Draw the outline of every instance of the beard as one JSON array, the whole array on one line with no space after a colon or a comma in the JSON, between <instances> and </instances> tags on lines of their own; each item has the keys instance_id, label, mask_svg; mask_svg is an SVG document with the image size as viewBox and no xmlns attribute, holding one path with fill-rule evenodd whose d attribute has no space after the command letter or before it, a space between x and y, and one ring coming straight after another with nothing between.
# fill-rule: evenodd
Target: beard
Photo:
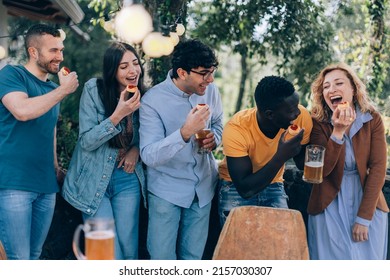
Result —
<instances>
[{"instance_id":1,"label":"beard","mask_svg":"<svg viewBox=\"0 0 390 280\"><path fill-rule=\"evenodd\" d=\"M55 66L50 63L57 62L53 60L49 61L45 60L43 56L39 53L39 58L38 56L37 64L44 72L49 73L55 75L59 72L59 66ZM60 62L59 60L58 62Z\"/></svg>"}]
</instances>

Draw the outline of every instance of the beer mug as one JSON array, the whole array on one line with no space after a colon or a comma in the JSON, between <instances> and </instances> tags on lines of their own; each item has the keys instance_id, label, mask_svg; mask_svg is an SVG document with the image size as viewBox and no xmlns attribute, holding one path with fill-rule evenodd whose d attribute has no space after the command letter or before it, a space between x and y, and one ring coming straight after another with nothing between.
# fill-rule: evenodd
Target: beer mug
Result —
<instances>
[{"instance_id":1,"label":"beer mug","mask_svg":"<svg viewBox=\"0 0 390 280\"><path fill-rule=\"evenodd\" d=\"M205 137L212 131L209 129L203 129L199 131L195 134L195 137L198 147L197 153L200 154L205 154L210 152L211 151L205 148L204 147L203 140L207 138Z\"/></svg>"},{"instance_id":2,"label":"beer mug","mask_svg":"<svg viewBox=\"0 0 390 280\"><path fill-rule=\"evenodd\" d=\"M305 158L305 162L304 169L303 180L309 183L318 184L322 182L323 180L323 169L324 161L325 149L323 146L317 145L309 145L306 147Z\"/></svg>"},{"instance_id":3,"label":"beer mug","mask_svg":"<svg viewBox=\"0 0 390 280\"><path fill-rule=\"evenodd\" d=\"M72 245L74 253L77 259L86 260L115 260L115 254L114 250L115 244L114 240L115 236L114 221L111 219L96 219L92 218L85 221L83 225L79 225L76 229L74 234L73 241ZM85 255L81 252L79 244L81 230L85 231L84 232L85 242Z\"/></svg>"}]
</instances>

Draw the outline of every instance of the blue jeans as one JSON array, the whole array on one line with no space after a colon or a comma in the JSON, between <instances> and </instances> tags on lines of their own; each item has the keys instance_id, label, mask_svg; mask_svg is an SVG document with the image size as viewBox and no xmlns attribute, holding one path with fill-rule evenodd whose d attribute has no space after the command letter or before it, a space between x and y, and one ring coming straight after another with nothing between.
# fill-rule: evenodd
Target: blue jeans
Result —
<instances>
[{"instance_id":1,"label":"blue jeans","mask_svg":"<svg viewBox=\"0 0 390 280\"><path fill-rule=\"evenodd\" d=\"M152 260L201 260L202 258L208 234L209 220L211 206L211 202L203 208L199 208L197 199L194 200L190 208L184 208L173 204L156 196L149 192L148 197L149 221L148 227L147 246Z\"/></svg>"},{"instance_id":2,"label":"blue jeans","mask_svg":"<svg viewBox=\"0 0 390 280\"><path fill-rule=\"evenodd\" d=\"M4 246L8 259L26 260L31 259L35 260L39 258L52 221L55 205L56 193L46 194L17 190L0 189L0 239Z\"/></svg>"},{"instance_id":3,"label":"blue jeans","mask_svg":"<svg viewBox=\"0 0 390 280\"><path fill-rule=\"evenodd\" d=\"M115 258L121 260L126 259L138 259L138 247L139 225L139 214L141 193L140 190L140 183L135 173L127 173L121 168L117 168L115 167L110 181L103 198L95 215L92 217L83 213L83 219L85 220L89 218L109 218L115 220L115 229L116 233L115 244Z\"/></svg>"},{"instance_id":4,"label":"blue jeans","mask_svg":"<svg viewBox=\"0 0 390 280\"><path fill-rule=\"evenodd\" d=\"M279 208L289 208L287 203L288 197L285 192L284 185L281 183L274 183L269 185L264 189L256 195L249 199L245 199L241 197L234 186L233 182L227 181L220 179L219 182L219 192L218 209L220 220L222 228L226 220L226 219L232 208L240 206L261 206Z\"/></svg>"}]
</instances>

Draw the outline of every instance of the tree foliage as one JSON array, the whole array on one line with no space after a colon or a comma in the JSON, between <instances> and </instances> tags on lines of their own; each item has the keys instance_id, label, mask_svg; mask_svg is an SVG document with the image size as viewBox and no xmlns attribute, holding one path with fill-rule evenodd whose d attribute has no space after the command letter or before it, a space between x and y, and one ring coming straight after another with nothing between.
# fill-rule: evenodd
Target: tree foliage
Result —
<instances>
[{"instance_id":1,"label":"tree foliage","mask_svg":"<svg viewBox=\"0 0 390 280\"><path fill-rule=\"evenodd\" d=\"M370 61L372 65L371 70L371 75L372 77L368 84L368 90L375 99L378 100L384 101L387 94L383 91L384 87L384 84L386 80L390 65L389 60L390 48L389 29L385 25L385 16L387 0L366 0L366 6L368 10L369 18L368 25L370 26L371 36L369 51L370 51Z\"/></svg>"},{"instance_id":2,"label":"tree foliage","mask_svg":"<svg viewBox=\"0 0 390 280\"><path fill-rule=\"evenodd\" d=\"M278 0L178 0L144 0L143 4L153 17L155 30L161 30L161 26L173 23L179 14L183 22L191 31L186 33L186 37L196 37L224 53L228 47L238 56L241 69L241 80L239 84L228 85L232 88L236 87L239 93L236 111L243 106L248 85L253 88L252 77L259 76L259 64L267 71L273 65L276 72L294 82L301 94L308 96L310 84L315 74L331 61L344 61L353 66L367 85L370 95L381 105L386 105L390 109L389 40L389 20L388 0L313 1L309 0L286 1ZM62 118L58 128L59 136L58 143L61 162L65 168L71 155L77 136L77 130L79 99L84 83L89 79L101 75L103 53L114 37L102 28L106 20L112 18L122 5L122 1L112 0L77 0L86 15L84 21L78 26L92 37L89 42L82 41L67 25L61 26L66 32L64 65L78 72L80 86L76 93L64 100L61 105ZM155 59L144 57L145 65L151 79L150 86L165 79L167 71L170 67L170 57ZM23 18L10 17L9 24L10 34L17 36L27 29L33 22ZM23 49L10 53L13 57L10 62L19 62L25 59ZM136 46L142 54L141 46ZM301 99L304 104L309 100Z\"/></svg>"},{"instance_id":3,"label":"tree foliage","mask_svg":"<svg viewBox=\"0 0 390 280\"><path fill-rule=\"evenodd\" d=\"M386 97L389 96L390 84L389 70L390 64L390 53L389 28L385 25L389 20L387 5L388 0L353 0L346 2L341 2L334 19L334 27L337 32L337 34L334 46L339 57L358 70L358 74L367 85L368 92L378 105L383 106L386 101Z\"/></svg>"},{"instance_id":4,"label":"tree foliage","mask_svg":"<svg viewBox=\"0 0 390 280\"><path fill-rule=\"evenodd\" d=\"M173 24L179 15L185 25L187 10L187 0L145 0L144 3L145 7L151 15L154 21L154 30L161 31L161 27L167 27ZM151 86L155 85L159 83L165 79L168 71L171 67L170 56L165 56L158 58L151 58L145 57L146 61L146 68L151 81L150 82Z\"/></svg>"},{"instance_id":5,"label":"tree foliage","mask_svg":"<svg viewBox=\"0 0 390 280\"><path fill-rule=\"evenodd\" d=\"M146 10L149 12L153 19L153 26L155 31L162 31L162 28L166 28L175 23L179 15L185 25L187 9L187 0L144 0L142 2ZM152 86L164 80L170 67L170 56L164 56L160 58L152 58L148 57L143 53L141 44L136 44L135 47L143 59L143 65L147 75L147 86ZM111 0L94 0L90 2L89 7L94 10L98 17L93 19L92 24L104 26L105 20L110 18L114 18L116 13L123 7L123 1ZM113 32L113 37L116 37Z\"/></svg>"},{"instance_id":6,"label":"tree foliage","mask_svg":"<svg viewBox=\"0 0 390 280\"><path fill-rule=\"evenodd\" d=\"M195 36L205 39L216 48L224 45L231 46L234 52L239 54L245 59L255 59L262 64L266 64L271 57L276 57L276 70L281 74L295 81L304 95L308 93L312 75L331 59L331 51L329 44L332 34L332 29L325 17L323 7L308 0L293 1L269 0L260 1L252 0L243 1L229 0L213 0L210 8L203 5L195 5L193 17L196 25L193 31ZM244 82L241 78L241 89L245 88ZM243 73L249 69L242 69Z\"/></svg>"}]
</instances>

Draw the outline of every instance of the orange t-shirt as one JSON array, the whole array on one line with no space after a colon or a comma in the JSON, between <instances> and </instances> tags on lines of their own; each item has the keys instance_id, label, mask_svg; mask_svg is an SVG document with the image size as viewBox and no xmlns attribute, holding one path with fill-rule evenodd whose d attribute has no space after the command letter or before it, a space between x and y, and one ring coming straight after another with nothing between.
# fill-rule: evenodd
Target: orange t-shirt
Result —
<instances>
[{"instance_id":1,"label":"orange t-shirt","mask_svg":"<svg viewBox=\"0 0 390 280\"><path fill-rule=\"evenodd\" d=\"M223 152L225 156L234 157L240 157L249 156L251 160L254 172L258 171L269 162L276 152L279 140L285 129L281 129L273 140L265 136L259 128L256 117L257 108L246 109L235 114L229 122L225 125L222 136ZM308 143L310 139L310 134L313 126L311 116L307 109L300 105L298 105L301 113L293 123L296 124L305 129L304 135L301 144L303 145ZM221 162L219 166L219 174L221 178L227 181L231 181L227 166L226 157ZM284 164L272 181L272 183L279 182L283 182Z\"/></svg>"}]
</instances>

